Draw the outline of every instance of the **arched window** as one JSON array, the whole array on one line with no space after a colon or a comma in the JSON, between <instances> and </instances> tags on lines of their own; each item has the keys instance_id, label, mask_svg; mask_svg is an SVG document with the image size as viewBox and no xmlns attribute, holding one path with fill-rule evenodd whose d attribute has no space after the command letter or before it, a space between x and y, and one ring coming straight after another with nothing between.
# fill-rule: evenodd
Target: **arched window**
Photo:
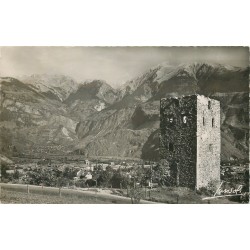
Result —
<instances>
[{"instance_id":1,"label":"arched window","mask_svg":"<svg viewBox=\"0 0 250 250\"><path fill-rule=\"evenodd\" d=\"M174 99L175 106L178 107L179 107L179 100L178 99Z\"/></svg>"},{"instance_id":2,"label":"arched window","mask_svg":"<svg viewBox=\"0 0 250 250\"><path fill-rule=\"evenodd\" d=\"M205 126L205 118L203 116L203 126Z\"/></svg>"},{"instance_id":3,"label":"arched window","mask_svg":"<svg viewBox=\"0 0 250 250\"><path fill-rule=\"evenodd\" d=\"M209 99L208 104L208 109L211 109L211 101Z\"/></svg>"},{"instance_id":4,"label":"arched window","mask_svg":"<svg viewBox=\"0 0 250 250\"><path fill-rule=\"evenodd\" d=\"M214 118L212 118L212 127L214 127Z\"/></svg>"},{"instance_id":5,"label":"arched window","mask_svg":"<svg viewBox=\"0 0 250 250\"><path fill-rule=\"evenodd\" d=\"M169 151L172 152L174 151L174 147L173 143L170 142L169 145Z\"/></svg>"}]
</instances>

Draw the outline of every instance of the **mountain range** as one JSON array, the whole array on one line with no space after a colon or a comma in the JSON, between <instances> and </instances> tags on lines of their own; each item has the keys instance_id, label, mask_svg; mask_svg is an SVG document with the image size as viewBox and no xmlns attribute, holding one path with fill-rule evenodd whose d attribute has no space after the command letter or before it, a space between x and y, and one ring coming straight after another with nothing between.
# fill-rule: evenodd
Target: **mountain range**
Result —
<instances>
[{"instance_id":1,"label":"mountain range","mask_svg":"<svg viewBox=\"0 0 250 250\"><path fill-rule=\"evenodd\" d=\"M1 98L0 135L1 143L0 154L10 157L14 154L31 154L41 157L51 154L60 154L65 155L79 152L87 157L98 157L129 158L151 160L159 160L159 103L161 98L169 96L178 96L194 94L202 94L221 101L222 160L243 159L248 160L249 116L249 68L240 68L226 65L202 63L183 64L178 66L174 66L163 63L150 69L141 75L127 82L117 89L113 89L106 81L96 80L77 82L70 77L62 75L40 75L24 76L19 78L5 77L0 77Z\"/></svg>"}]
</instances>

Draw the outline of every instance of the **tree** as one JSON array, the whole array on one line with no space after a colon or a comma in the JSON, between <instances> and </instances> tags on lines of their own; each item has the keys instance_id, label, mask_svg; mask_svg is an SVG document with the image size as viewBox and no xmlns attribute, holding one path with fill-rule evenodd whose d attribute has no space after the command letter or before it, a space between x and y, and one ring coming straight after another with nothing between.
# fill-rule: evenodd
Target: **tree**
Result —
<instances>
[{"instance_id":1,"label":"tree","mask_svg":"<svg viewBox=\"0 0 250 250\"><path fill-rule=\"evenodd\" d=\"M20 176L19 172L17 171L19 170L15 170L13 174L13 179L18 180Z\"/></svg>"},{"instance_id":2,"label":"tree","mask_svg":"<svg viewBox=\"0 0 250 250\"><path fill-rule=\"evenodd\" d=\"M36 185L40 185L40 184L42 181L42 177L41 173L39 173L35 171L29 171L26 173L27 179L26 177L27 184Z\"/></svg>"},{"instance_id":3,"label":"tree","mask_svg":"<svg viewBox=\"0 0 250 250\"><path fill-rule=\"evenodd\" d=\"M106 171L102 171L99 176L97 180L98 184L99 185L104 187L108 187L111 183L111 179L113 175L112 170L113 169L109 170L111 169L106 169Z\"/></svg>"},{"instance_id":4,"label":"tree","mask_svg":"<svg viewBox=\"0 0 250 250\"><path fill-rule=\"evenodd\" d=\"M88 179L88 181L87 179L85 183L88 187L92 187L96 185L96 181L92 179Z\"/></svg>"},{"instance_id":5,"label":"tree","mask_svg":"<svg viewBox=\"0 0 250 250\"><path fill-rule=\"evenodd\" d=\"M78 187L85 188L86 187L85 180L81 179L79 181L78 179L75 183L75 186Z\"/></svg>"},{"instance_id":6,"label":"tree","mask_svg":"<svg viewBox=\"0 0 250 250\"><path fill-rule=\"evenodd\" d=\"M135 177L131 183L130 188L130 195L129 195L131 199L131 203L134 204L139 204L142 197L142 188L136 184L136 182Z\"/></svg>"},{"instance_id":7,"label":"tree","mask_svg":"<svg viewBox=\"0 0 250 250\"><path fill-rule=\"evenodd\" d=\"M16 153L17 151L17 149L15 145L13 147L13 152Z\"/></svg>"},{"instance_id":8,"label":"tree","mask_svg":"<svg viewBox=\"0 0 250 250\"><path fill-rule=\"evenodd\" d=\"M62 177L69 178L69 180L71 176L69 175L71 174L70 171L69 167L65 167L62 174L64 176Z\"/></svg>"},{"instance_id":9,"label":"tree","mask_svg":"<svg viewBox=\"0 0 250 250\"><path fill-rule=\"evenodd\" d=\"M118 170L118 171L115 172L111 179L111 181L112 187L117 188L121 188L122 185L126 183L126 179L125 181L126 177L121 173L122 172Z\"/></svg>"},{"instance_id":10,"label":"tree","mask_svg":"<svg viewBox=\"0 0 250 250\"><path fill-rule=\"evenodd\" d=\"M7 172L8 168L9 169L7 165L5 163L1 163L1 167L0 171L1 175L1 181L4 182L8 182L9 180L9 174Z\"/></svg>"},{"instance_id":11,"label":"tree","mask_svg":"<svg viewBox=\"0 0 250 250\"><path fill-rule=\"evenodd\" d=\"M68 182L66 178L62 177L58 177L57 180L57 187L60 187L67 186Z\"/></svg>"},{"instance_id":12,"label":"tree","mask_svg":"<svg viewBox=\"0 0 250 250\"><path fill-rule=\"evenodd\" d=\"M247 170L249 169L245 170L244 175L244 181L245 185L244 185L246 188L246 192L249 192L249 170Z\"/></svg>"},{"instance_id":13,"label":"tree","mask_svg":"<svg viewBox=\"0 0 250 250\"><path fill-rule=\"evenodd\" d=\"M7 171L5 171L9 169L8 168L6 164L2 163L1 164L1 177L3 178L7 178L8 176Z\"/></svg>"}]
</instances>

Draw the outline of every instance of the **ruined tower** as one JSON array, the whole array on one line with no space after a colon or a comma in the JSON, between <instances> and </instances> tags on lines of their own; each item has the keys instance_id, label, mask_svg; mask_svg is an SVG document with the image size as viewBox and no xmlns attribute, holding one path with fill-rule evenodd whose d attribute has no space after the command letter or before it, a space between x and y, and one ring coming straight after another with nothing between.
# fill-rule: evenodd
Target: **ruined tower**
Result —
<instances>
[{"instance_id":1,"label":"ruined tower","mask_svg":"<svg viewBox=\"0 0 250 250\"><path fill-rule=\"evenodd\" d=\"M160 155L161 159L165 159L169 162L170 168L170 178L173 185L188 187L194 189L198 189L220 181L220 152L221 148L220 121L220 102L201 95L192 95L179 98L167 98L161 99L160 110Z\"/></svg>"}]
</instances>

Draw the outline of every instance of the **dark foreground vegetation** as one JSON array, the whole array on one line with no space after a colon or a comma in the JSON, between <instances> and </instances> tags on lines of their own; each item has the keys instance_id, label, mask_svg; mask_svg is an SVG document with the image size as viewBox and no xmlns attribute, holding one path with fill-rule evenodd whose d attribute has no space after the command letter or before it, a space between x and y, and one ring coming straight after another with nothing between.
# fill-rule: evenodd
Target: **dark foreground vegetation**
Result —
<instances>
[{"instance_id":1,"label":"dark foreground vegetation","mask_svg":"<svg viewBox=\"0 0 250 250\"><path fill-rule=\"evenodd\" d=\"M7 189L2 187L1 197L2 203L99 203L118 203L111 199L105 200L99 199L98 194L106 194L130 198L124 203L139 203L143 200L155 202L176 204L177 203L247 203L249 200L249 196L241 197L240 196L208 200L203 201L202 198L213 196L215 190L212 187L198 191L194 191L183 187L173 187L168 166L160 163L132 164L124 164L115 169L109 164L104 168L102 164L96 164L91 169L83 165L74 165L66 163L62 165L52 164L51 162L42 164L23 164L12 166L1 162L1 183L18 184L27 187L31 185L37 186L41 189L36 189L36 192L30 192L27 197L27 189ZM242 165L241 167L227 166L222 166L222 173L221 180L232 183L239 185L243 185L243 193L249 193L249 170ZM72 197L67 195L70 190L75 190L88 191L92 192L90 196ZM54 187L56 191L44 192L49 190L48 187ZM53 198L49 195L54 192Z\"/></svg>"}]
</instances>

